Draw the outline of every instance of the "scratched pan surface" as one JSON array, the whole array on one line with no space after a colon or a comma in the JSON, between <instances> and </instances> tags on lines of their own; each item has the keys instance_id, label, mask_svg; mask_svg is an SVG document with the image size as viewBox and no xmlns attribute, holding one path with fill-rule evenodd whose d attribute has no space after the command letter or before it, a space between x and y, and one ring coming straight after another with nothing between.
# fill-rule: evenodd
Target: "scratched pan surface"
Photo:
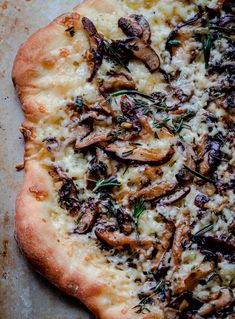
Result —
<instances>
[{"instance_id":1,"label":"scratched pan surface","mask_svg":"<svg viewBox=\"0 0 235 319\"><path fill-rule=\"evenodd\" d=\"M80 0L30 0L14 0L4 1L0 0L0 319L90 319L94 317L78 301L66 296L33 271L29 266L19 251L14 239L14 206L16 194L23 177L23 172L17 173L15 169L15 165L22 161L23 151L23 143L18 128L23 119L23 115L12 85L11 78L11 70L13 61L18 48L27 38L31 34L39 28L45 25L57 16L67 11L76 5Z\"/></svg>"}]
</instances>

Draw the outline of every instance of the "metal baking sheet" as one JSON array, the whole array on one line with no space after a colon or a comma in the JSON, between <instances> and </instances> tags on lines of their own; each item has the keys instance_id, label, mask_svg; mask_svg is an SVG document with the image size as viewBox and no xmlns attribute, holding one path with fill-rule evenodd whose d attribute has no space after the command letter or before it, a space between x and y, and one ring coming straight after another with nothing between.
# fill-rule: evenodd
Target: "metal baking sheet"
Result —
<instances>
[{"instance_id":1,"label":"metal baking sheet","mask_svg":"<svg viewBox=\"0 0 235 319\"><path fill-rule=\"evenodd\" d=\"M14 237L14 209L16 194L23 177L23 172L16 172L15 167L17 163L22 162L23 152L23 142L20 134L18 128L23 119L23 115L11 81L11 71L14 58L19 47L27 38L31 34L39 28L45 25L57 16L67 11L78 4L79 0L52 0L48 1L38 0L14 0L4 1L0 0L0 319L87 319L94 318L85 307L81 305L78 301L65 295L32 270L23 257L17 247Z\"/></svg>"}]
</instances>

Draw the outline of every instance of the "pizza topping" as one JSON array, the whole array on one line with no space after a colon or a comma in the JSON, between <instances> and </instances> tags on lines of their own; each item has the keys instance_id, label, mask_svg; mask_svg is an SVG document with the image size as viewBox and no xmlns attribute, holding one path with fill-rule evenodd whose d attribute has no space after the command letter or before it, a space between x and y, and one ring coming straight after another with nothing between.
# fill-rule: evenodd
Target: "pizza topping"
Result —
<instances>
[{"instance_id":1,"label":"pizza topping","mask_svg":"<svg viewBox=\"0 0 235 319\"><path fill-rule=\"evenodd\" d=\"M98 226L95 230L95 235L96 233L97 238L106 244L112 247L124 249L122 248L130 248L135 250L142 249L147 249L151 247L155 243L151 240L139 240L126 235L121 234L117 231L115 226L111 227L109 226L105 228L105 227Z\"/></svg>"},{"instance_id":2,"label":"pizza topping","mask_svg":"<svg viewBox=\"0 0 235 319\"><path fill-rule=\"evenodd\" d=\"M140 39L138 38L134 38L134 39L130 41L126 44L126 48L132 52L135 57L139 59L144 63L151 73L152 73L158 70L160 66L160 59L156 52L152 49L150 45L147 44Z\"/></svg>"},{"instance_id":3,"label":"pizza topping","mask_svg":"<svg viewBox=\"0 0 235 319\"><path fill-rule=\"evenodd\" d=\"M112 143L105 147L105 151L112 156L124 162L134 162L140 164L159 165L163 164L167 162L171 159L174 154L174 150L172 146L167 150L155 149L133 148L132 147L127 149L124 145L119 145L115 143Z\"/></svg>"},{"instance_id":4,"label":"pizza topping","mask_svg":"<svg viewBox=\"0 0 235 319\"><path fill-rule=\"evenodd\" d=\"M94 225L95 223L98 211L97 210L97 205L93 202L90 199L87 204L83 205L80 210L79 215L80 215L78 219L78 225L74 231L74 233L83 234L84 234L90 231Z\"/></svg>"},{"instance_id":5,"label":"pizza topping","mask_svg":"<svg viewBox=\"0 0 235 319\"><path fill-rule=\"evenodd\" d=\"M130 235L133 232L134 228L134 224L133 219L130 214L126 209L120 208L117 212L117 220L120 231L126 235Z\"/></svg>"},{"instance_id":6,"label":"pizza topping","mask_svg":"<svg viewBox=\"0 0 235 319\"><path fill-rule=\"evenodd\" d=\"M189 193L191 189L189 188L191 187L185 187L176 191L175 193L161 199L159 203L162 205L170 205L179 201L186 197Z\"/></svg>"},{"instance_id":7,"label":"pizza topping","mask_svg":"<svg viewBox=\"0 0 235 319\"><path fill-rule=\"evenodd\" d=\"M155 184L148 187L142 189L134 194L135 198L140 198L141 196L144 200L149 201L153 200L166 195L170 193L176 188L177 184L176 182L165 181L161 181L161 182Z\"/></svg>"},{"instance_id":8,"label":"pizza topping","mask_svg":"<svg viewBox=\"0 0 235 319\"><path fill-rule=\"evenodd\" d=\"M91 74L88 79L89 82L91 82L95 76L98 70L102 63L104 51L104 46L103 37L98 33L96 28L92 21L87 18L88 17L83 17L82 20L83 25L88 34L90 43L90 52L89 52L91 56L88 56L88 60L91 67Z\"/></svg>"},{"instance_id":9,"label":"pizza topping","mask_svg":"<svg viewBox=\"0 0 235 319\"><path fill-rule=\"evenodd\" d=\"M103 80L102 80L100 84L99 89L102 94L105 93L112 92L125 89L135 89L136 87L136 85L131 76L123 73L119 73L115 74L112 74L108 76Z\"/></svg>"},{"instance_id":10,"label":"pizza topping","mask_svg":"<svg viewBox=\"0 0 235 319\"><path fill-rule=\"evenodd\" d=\"M143 40L144 43L150 43L151 33L150 26L148 22L143 15L132 14L127 18L120 18L118 22L118 25L127 36L132 37L137 37Z\"/></svg>"}]
</instances>

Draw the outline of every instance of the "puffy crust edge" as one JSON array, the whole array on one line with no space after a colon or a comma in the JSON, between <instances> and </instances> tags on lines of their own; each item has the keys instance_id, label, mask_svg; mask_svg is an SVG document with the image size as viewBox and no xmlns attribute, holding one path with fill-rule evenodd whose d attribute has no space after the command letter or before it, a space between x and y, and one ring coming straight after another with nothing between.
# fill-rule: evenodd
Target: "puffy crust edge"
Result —
<instances>
[{"instance_id":1,"label":"puffy crust edge","mask_svg":"<svg viewBox=\"0 0 235 319\"><path fill-rule=\"evenodd\" d=\"M66 293L80 300L99 318L105 319L134 318L135 314L122 314L114 310L110 311L102 306L101 298L105 296L105 285L85 275L79 267L79 265L72 267L70 263L70 257L67 255L62 243L56 235L53 228L48 221L46 201L50 200L50 195L52 191L52 182L49 176L40 166L36 161L29 161L27 160L25 164L25 175L23 183L17 195L15 213L15 237L20 248L27 259L34 269L45 277L52 283ZM25 159L31 144L33 131L37 121L46 113L46 110L36 103L33 98L34 94L38 93L40 89L33 85L33 81L39 74L38 68L40 59L44 55L47 45L55 36L61 32L60 20L69 13L58 17L47 26L34 33L20 48L17 54L13 65L12 78L16 91L21 103L25 116L25 120L21 127L29 131L30 136L26 136L25 151ZM98 11L111 12L115 7L112 1L108 0L86 0L84 3L74 8L73 12L79 13L84 8L90 7Z\"/></svg>"}]
</instances>

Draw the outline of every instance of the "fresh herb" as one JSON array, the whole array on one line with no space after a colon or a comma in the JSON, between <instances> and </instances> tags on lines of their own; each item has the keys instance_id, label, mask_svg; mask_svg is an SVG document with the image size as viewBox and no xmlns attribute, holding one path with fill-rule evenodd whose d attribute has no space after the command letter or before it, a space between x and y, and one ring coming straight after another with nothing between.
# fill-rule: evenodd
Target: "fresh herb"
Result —
<instances>
[{"instance_id":1,"label":"fresh herb","mask_svg":"<svg viewBox=\"0 0 235 319\"><path fill-rule=\"evenodd\" d=\"M174 39L174 40L167 41L169 42L167 43L173 47L178 47L181 43L181 41L179 40Z\"/></svg>"},{"instance_id":2,"label":"fresh herb","mask_svg":"<svg viewBox=\"0 0 235 319\"><path fill-rule=\"evenodd\" d=\"M75 103L75 105L79 108L77 109L81 109L84 104L84 99L81 97L77 96L74 103Z\"/></svg>"},{"instance_id":3,"label":"fresh herb","mask_svg":"<svg viewBox=\"0 0 235 319\"><path fill-rule=\"evenodd\" d=\"M170 121L170 118L168 117L166 118L161 121L156 122L153 124L153 128L157 128L158 129L164 127L166 127L168 122Z\"/></svg>"},{"instance_id":4,"label":"fresh herb","mask_svg":"<svg viewBox=\"0 0 235 319\"><path fill-rule=\"evenodd\" d=\"M133 154L133 150L128 150L130 151L126 151L121 154L123 155L121 156L126 157L130 155Z\"/></svg>"},{"instance_id":5,"label":"fresh herb","mask_svg":"<svg viewBox=\"0 0 235 319\"><path fill-rule=\"evenodd\" d=\"M142 197L140 197L140 198L134 201L134 211L133 216L136 220L138 223L138 220L146 208L145 205L144 201Z\"/></svg>"},{"instance_id":6,"label":"fresh herb","mask_svg":"<svg viewBox=\"0 0 235 319\"><path fill-rule=\"evenodd\" d=\"M151 304L153 303L153 299L152 298L157 294L162 291L165 285L164 280L160 280L156 285L156 286L151 289L152 293L150 296L144 296L142 297L141 295L139 296L140 300L139 304L132 308L135 309L136 309L136 313L139 313L137 314L149 312L151 311L145 306L148 304L152 305Z\"/></svg>"},{"instance_id":7,"label":"fresh herb","mask_svg":"<svg viewBox=\"0 0 235 319\"><path fill-rule=\"evenodd\" d=\"M154 102L154 98L150 95L145 94L137 91L135 90L121 90L114 92L110 94L109 93L109 98L111 98L115 96L126 94L133 95L138 95L143 97L153 102Z\"/></svg>"},{"instance_id":8,"label":"fresh herb","mask_svg":"<svg viewBox=\"0 0 235 319\"><path fill-rule=\"evenodd\" d=\"M191 128L188 124L184 123L194 116L194 112L190 111L187 112L181 115L177 116L172 120L173 126L170 127L170 128L174 133L178 133L184 128L192 129Z\"/></svg>"},{"instance_id":9,"label":"fresh herb","mask_svg":"<svg viewBox=\"0 0 235 319\"><path fill-rule=\"evenodd\" d=\"M111 43L106 40L105 42L104 40L104 43L105 49L108 55L115 61L124 68L130 73L130 69L128 67L127 62L122 59L120 55L116 52L112 46L112 43Z\"/></svg>"},{"instance_id":10,"label":"fresh herb","mask_svg":"<svg viewBox=\"0 0 235 319\"><path fill-rule=\"evenodd\" d=\"M210 57L211 53L212 41L210 33L208 33L204 39L203 42L203 54L204 52L205 65L206 69L208 68L209 64Z\"/></svg>"},{"instance_id":11,"label":"fresh herb","mask_svg":"<svg viewBox=\"0 0 235 319\"><path fill-rule=\"evenodd\" d=\"M116 138L122 133L123 129L121 128L118 129L113 131L110 132L110 134L109 132L107 136L110 137Z\"/></svg>"},{"instance_id":12,"label":"fresh herb","mask_svg":"<svg viewBox=\"0 0 235 319\"><path fill-rule=\"evenodd\" d=\"M98 181L96 181L96 185L94 189L93 190L94 193L98 193L104 191L102 190L107 190L107 188L110 188L116 186L121 186L120 182L113 176L112 176L107 179L102 179Z\"/></svg>"},{"instance_id":13,"label":"fresh herb","mask_svg":"<svg viewBox=\"0 0 235 319\"><path fill-rule=\"evenodd\" d=\"M216 181L210 178L203 175L197 171L193 170L186 165L184 165L184 168L188 170L189 172L198 177L207 182L209 182L213 184L217 183L216 182Z\"/></svg>"},{"instance_id":14,"label":"fresh herb","mask_svg":"<svg viewBox=\"0 0 235 319\"><path fill-rule=\"evenodd\" d=\"M69 33L71 37L74 37L75 33L75 31L74 26L72 26L68 28L64 31Z\"/></svg>"},{"instance_id":15,"label":"fresh herb","mask_svg":"<svg viewBox=\"0 0 235 319\"><path fill-rule=\"evenodd\" d=\"M200 230L196 233L195 234L194 236L201 236L208 232L209 231L210 231L214 228L214 224L212 223L211 223L207 225Z\"/></svg>"}]
</instances>

